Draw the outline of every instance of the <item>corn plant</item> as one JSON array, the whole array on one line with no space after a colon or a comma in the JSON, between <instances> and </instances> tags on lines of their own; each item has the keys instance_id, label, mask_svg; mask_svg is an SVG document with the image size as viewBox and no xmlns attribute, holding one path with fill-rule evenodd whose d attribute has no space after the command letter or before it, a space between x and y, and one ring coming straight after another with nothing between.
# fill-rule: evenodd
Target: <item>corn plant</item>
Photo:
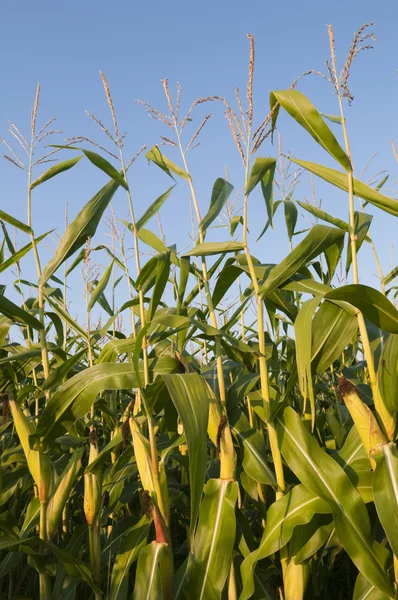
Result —
<instances>
[{"instance_id":1,"label":"corn plant","mask_svg":"<svg viewBox=\"0 0 398 600\"><path fill-rule=\"evenodd\" d=\"M257 123L253 99L255 47L250 35L249 73L245 101L237 87L234 103L217 95L197 99L182 116L182 88L178 86L175 101L167 79L163 80L166 111L140 100L139 105L165 129L159 143L128 158L107 78L101 74L113 128L89 112L106 142L78 136L43 149L43 141L60 132L51 129L52 119L38 129L40 87L36 94L28 137L11 122L10 131L26 159L6 139L7 160L27 175L27 221L23 222L1 209L0 269L15 286L0 286L0 385L3 419L0 429L0 598L97 599L284 600L325 599L382 600L398 597L398 453L396 445L398 366L398 311L393 303L397 268L384 276L371 232L373 216L364 211L369 204L397 218L398 200L382 192L387 176L372 185L355 177L345 104L354 100L348 83L354 58L374 40L367 23L356 32L343 69L338 71L333 30L328 28L331 54L325 74L308 70L306 77L320 76L333 88L337 115L323 115L300 90L301 76L287 89L271 91L269 112ZM69 223L69 218L52 258L44 265L41 243L51 232L36 232L32 199L53 176L59 181L79 162L93 178L99 169L110 179ZM212 114L207 114L193 132L188 133L197 110L209 103L223 111L243 168L215 180L209 199L199 197L189 158ZM283 111L317 142L320 157L328 152L336 168L282 154L281 137L289 143L289 131L279 130L279 151L272 144L279 116ZM192 216L192 244L187 250L166 243L159 212L171 207L174 186L183 187ZM283 207L288 243L286 257L275 265L271 246L262 257L248 227L251 204L262 195L263 205L260 238L275 226L278 208ZM172 184L145 211L137 200L134 185L134 165L144 151L151 167ZM345 193L346 200L337 217L298 197L307 172ZM382 291L360 283L359 255L362 245L371 245ZM83 301L75 319L67 299L70 273L81 269ZM106 218L112 244L95 244L95 235ZM315 225L298 230L299 208L316 219ZM118 218L111 201L117 195L125 204L128 220ZM24 256L32 254L37 276L24 277ZM215 241L208 241L210 228L229 229ZM27 238L18 249L12 229ZM157 216L160 235L146 226ZM37 174L37 169L60 156L61 160ZM129 297L118 305L123 282ZM107 260L105 269L96 264L97 255Z\"/></svg>"}]
</instances>

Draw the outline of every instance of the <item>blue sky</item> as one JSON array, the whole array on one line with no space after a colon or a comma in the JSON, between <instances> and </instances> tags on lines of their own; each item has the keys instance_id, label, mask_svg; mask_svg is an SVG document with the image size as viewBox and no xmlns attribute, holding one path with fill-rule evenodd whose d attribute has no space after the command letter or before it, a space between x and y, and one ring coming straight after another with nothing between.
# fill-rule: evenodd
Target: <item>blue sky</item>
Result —
<instances>
[{"instance_id":1,"label":"blue sky","mask_svg":"<svg viewBox=\"0 0 398 600\"><path fill-rule=\"evenodd\" d=\"M374 50L362 54L354 64L350 85L356 100L346 113L357 175L376 152L367 175L383 170L389 171L388 193L398 197L395 181L398 167L391 150L390 137L398 137L396 112L398 53L396 34L398 6L395 2L341 1L266 2L257 0L245 4L236 0L193 3L178 1L145 3L122 0L112 3L103 0L57 3L38 0L34 2L3 2L0 29L2 95L0 101L0 136L7 137L8 118L28 133L30 113L37 82L41 82L40 126L53 114L57 116L56 127L63 130L63 134L53 138L54 143L74 135L84 135L106 144L102 133L84 113L87 108L110 126L110 119L98 72L102 69L110 84L121 130L127 131L126 156L133 155L144 143L149 147L158 142L160 135L170 135L165 126L148 118L134 99L141 98L163 111L166 107L160 80L168 76L171 90L179 80L183 88L182 109L187 108L196 97L216 94L233 100L235 85L244 90L247 76L248 32L254 34L256 45L255 97L255 121L259 122L268 111L269 91L287 88L298 74L309 69L323 69L324 59L328 57L327 22L334 25L339 63L343 64L354 31L364 22L373 21L377 42ZM223 176L227 165L231 182L237 190L243 186L243 171L220 104L198 109L190 134L209 110L214 113L201 138L201 145L188 157L197 188L202 211L206 210L215 178ZM75 169L40 187L34 194L33 226L37 234L55 227L62 233L66 200L72 218L106 181L104 175L82 161ZM255 246L254 241L265 223L265 208L258 192L251 199L250 211L251 251L264 262L278 262L289 250L281 211L275 228ZM190 223L188 186L181 180L160 214L168 245L176 242L179 250L188 246ZM141 158L131 170L130 178L138 217L170 185L167 176ZM24 174L3 160L0 164L1 208L26 221L26 182ZM334 166L304 131L289 118L282 114L279 123L283 148L297 157ZM393 256L391 245L396 239L397 221L389 215L368 209L376 215L371 230L386 273L398 262L398 249ZM307 77L299 87L323 113L337 113L336 100L329 85L315 77ZM324 209L343 218L347 218L347 205L344 193L315 181L315 192ZM371 253L365 248L360 259L361 281L378 285ZM119 191L113 203L120 218L128 218L125 195ZM301 201L310 194L307 176L303 178L293 197ZM44 264L58 241L53 235L51 242L44 242L41 250ZM260 154L274 156L277 149L266 141ZM80 293L76 288L71 297L76 304L75 312L79 312ZM31 265L28 259L23 263L25 278L31 277ZM106 228L100 226L97 242L106 242ZM172 148L164 151L173 160L179 160ZM300 216L298 230L309 224ZM72 281L78 287L79 277L77 273ZM100 263L106 267L106 259L101 256ZM156 219L151 225L157 233Z\"/></svg>"}]
</instances>

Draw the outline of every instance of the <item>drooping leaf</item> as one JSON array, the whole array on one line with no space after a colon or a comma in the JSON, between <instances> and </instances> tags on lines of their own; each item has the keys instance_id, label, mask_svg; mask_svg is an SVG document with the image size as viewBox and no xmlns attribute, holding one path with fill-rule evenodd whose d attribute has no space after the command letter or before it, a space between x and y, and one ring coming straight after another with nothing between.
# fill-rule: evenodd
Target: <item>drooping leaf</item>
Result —
<instances>
[{"instance_id":1,"label":"drooping leaf","mask_svg":"<svg viewBox=\"0 0 398 600\"><path fill-rule=\"evenodd\" d=\"M39 320L25 310L21 308L8 299L3 295L0 294L0 314L5 316L12 321L17 323L21 323L29 326L37 330L42 330L43 326Z\"/></svg>"},{"instance_id":2,"label":"drooping leaf","mask_svg":"<svg viewBox=\"0 0 398 600\"><path fill-rule=\"evenodd\" d=\"M25 232L26 233L30 234L32 233L32 229L27 225L23 223L14 217L13 217L4 211L0 210L0 220L4 221L20 230Z\"/></svg>"},{"instance_id":3,"label":"drooping leaf","mask_svg":"<svg viewBox=\"0 0 398 600\"><path fill-rule=\"evenodd\" d=\"M290 200L285 200L284 203L285 220L288 234L288 237L291 242L294 234L297 221L298 214L297 209L294 203Z\"/></svg>"},{"instance_id":4,"label":"drooping leaf","mask_svg":"<svg viewBox=\"0 0 398 600\"><path fill-rule=\"evenodd\" d=\"M258 157L255 161L250 173L246 187L245 194L246 192L247 197L259 183L262 182L267 173L271 170L275 170L276 161L274 158L270 158ZM268 181L264 184L267 185Z\"/></svg>"},{"instance_id":5,"label":"drooping leaf","mask_svg":"<svg viewBox=\"0 0 398 600\"><path fill-rule=\"evenodd\" d=\"M141 550L146 543L149 532L150 524L145 514L140 520L127 534L124 538L119 548L113 564L111 578L108 600L127 600L128 588L129 571L132 564L136 561Z\"/></svg>"},{"instance_id":6,"label":"drooping leaf","mask_svg":"<svg viewBox=\"0 0 398 600\"><path fill-rule=\"evenodd\" d=\"M345 235L345 232L339 229L321 225L315 225L307 235L284 260L272 269L269 275L260 287L259 292L263 298L276 289L281 286L302 267L312 260L330 246L334 244Z\"/></svg>"},{"instance_id":7,"label":"drooping leaf","mask_svg":"<svg viewBox=\"0 0 398 600\"><path fill-rule=\"evenodd\" d=\"M210 479L205 486L204 497L200 509L199 520L192 551L189 556L184 586L185 597L194 600L212 600L220 597L230 570L236 528L235 509L238 491L238 486L237 482L218 479Z\"/></svg>"},{"instance_id":8,"label":"drooping leaf","mask_svg":"<svg viewBox=\"0 0 398 600\"><path fill-rule=\"evenodd\" d=\"M145 155L147 159L153 162L158 166L173 179L172 172L179 176L185 179L190 180L191 178L189 174L164 156L161 152L157 146L153 146Z\"/></svg>"},{"instance_id":9,"label":"drooping leaf","mask_svg":"<svg viewBox=\"0 0 398 600\"><path fill-rule=\"evenodd\" d=\"M384 195L359 180L353 178L353 190L355 195L369 202L375 206L395 216L398 216L398 200ZM346 174L324 166L306 161L290 158L295 163L335 186L345 191L348 191L348 178Z\"/></svg>"},{"instance_id":10,"label":"drooping leaf","mask_svg":"<svg viewBox=\"0 0 398 600\"><path fill-rule=\"evenodd\" d=\"M370 321L381 329L393 333L398 333L398 311L392 303L380 292L368 286L360 284L353 284L334 289L326 294L326 298L333 300L342 300L354 306L364 314Z\"/></svg>"},{"instance_id":11,"label":"drooping leaf","mask_svg":"<svg viewBox=\"0 0 398 600\"><path fill-rule=\"evenodd\" d=\"M318 497L302 485L296 485L284 497L273 503L267 511L266 524L259 547L247 556L241 565L241 572L243 589L239 600L246 600L252 597L254 590L254 572L257 562L276 552L287 544L291 538L296 527L303 524L309 523L315 514L330 514L331 510L327 502Z\"/></svg>"},{"instance_id":12,"label":"drooping leaf","mask_svg":"<svg viewBox=\"0 0 398 600\"><path fill-rule=\"evenodd\" d=\"M128 190L128 186L123 176L109 161L99 154L91 150L86 149L73 146L69 146L53 145L53 147L69 150L78 150L82 152L88 159L94 165L105 173L125 189ZM73 160L79 160L83 157L81 156L76 159L70 159ZM64 162L70 162L69 160Z\"/></svg>"},{"instance_id":13,"label":"drooping leaf","mask_svg":"<svg viewBox=\"0 0 398 600\"><path fill-rule=\"evenodd\" d=\"M395 443L391 443L382 445L380 457L375 456L377 465L373 477L373 495L376 508L381 524L395 556L398 556L398 452Z\"/></svg>"},{"instance_id":14,"label":"drooping leaf","mask_svg":"<svg viewBox=\"0 0 398 600\"><path fill-rule=\"evenodd\" d=\"M234 187L229 182L219 177L214 184L211 197L209 210L208 211L199 224L199 229L204 233L218 216L222 210Z\"/></svg>"},{"instance_id":15,"label":"drooping leaf","mask_svg":"<svg viewBox=\"0 0 398 600\"><path fill-rule=\"evenodd\" d=\"M372 583L392 598L393 596L391 585L382 565L374 542L371 536L370 521L364 502L341 467L320 448L316 440L307 430L299 417L292 408L287 407L282 415L278 414L276 418L277 433L281 451L290 468L308 489L328 503L332 512L337 534L343 546L361 573Z\"/></svg>"},{"instance_id":16,"label":"drooping leaf","mask_svg":"<svg viewBox=\"0 0 398 600\"><path fill-rule=\"evenodd\" d=\"M98 393L103 390L120 389L131 389L139 386L131 363L118 363L114 364L102 363L82 371L64 383L53 395L40 416L35 434L31 438L32 447L41 441L46 444L69 431L76 421L88 412ZM149 360L149 370L154 374L169 373L178 369L178 360L167 357Z\"/></svg>"},{"instance_id":17,"label":"drooping leaf","mask_svg":"<svg viewBox=\"0 0 398 600\"><path fill-rule=\"evenodd\" d=\"M383 400L392 415L398 408L398 397L397 393L398 387L398 334L390 334L387 339L383 348L378 370L377 372L378 382L378 387L382 396Z\"/></svg>"},{"instance_id":18,"label":"drooping leaf","mask_svg":"<svg viewBox=\"0 0 398 600\"><path fill-rule=\"evenodd\" d=\"M336 138L315 107L304 94L297 90L293 89L279 91L273 91L270 95L271 110L277 102L308 132L319 145L323 148L348 172L352 170L350 159L339 144ZM273 121L275 124L276 115L274 115Z\"/></svg>"},{"instance_id":19,"label":"drooping leaf","mask_svg":"<svg viewBox=\"0 0 398 600\"><path fill-rule=\"evenodd\" d=\"M251 428L248 420L244 413L236 406L229 414L229 421L232 433L240 443L243 449L243 453L242 466L246 473L253 479L267 485L276 486L275 476L271 468L267 459L266 450L263 436L253 428Z\"/></svg>"},{"instance_id":20,"label":"drooping leaf","mask_svg":"<svg viewBox=\"0 0 398 600\"><path fill-rule=\"evenodd\" d=\"M204 485L207 465L207 452L206 447L208 418L209 414L209 404L211 392L205 381L196 372L195 373L181 374L164 375L163 378L182 423L187 442L189 458L190 502L191 515L190 520L190 534L192 542L199 510L200 502Z\"/></svg>"}]
</instances>

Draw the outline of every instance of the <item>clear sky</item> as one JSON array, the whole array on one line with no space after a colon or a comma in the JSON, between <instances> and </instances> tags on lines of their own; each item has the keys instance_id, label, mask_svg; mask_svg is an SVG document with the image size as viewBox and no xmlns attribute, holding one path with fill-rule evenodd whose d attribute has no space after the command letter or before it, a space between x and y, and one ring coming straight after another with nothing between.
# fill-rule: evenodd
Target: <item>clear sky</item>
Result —
<instances>
[{"instance_id":1,"label":"clear sky","mask_svg":"<svg viewBox=\"0 0 398 600\"><path fill-rule=\"evenodd\" d=\"M398 4L392 0L379 2L359 0L325 2L313 0L275 2L255 0L245 3L234 0L149 2L90 0L18 2L3 0L0 27L0 63L2 90L0 101L0 136L6 137L9 118L27 133L36 84L41 83L39 126L54 114L57 118L56 127L63 130L63 134L53 138L54 144L74 135L84 135L106 145L104 135L85 115L86 108L112 126L98 71L103 70L110 84L121 130L127 131L126 156L132 155L144 144L151 146L170 133L165 126L148 118L134 99L144 99L161 110L167 110L160 80L168 76L172 92L177 81L183 86L182 109L187 108L196 97L216 94L233 100L236 84L244 91L247 75L248 45L246 33L253 33L256 44L255 98L255 122L260 122L268 110L269 91L287 88L296 76L309 69L323 69L328 53L327 22L334 25L339 63L343 64L354 31L364 22L373 21L377 42L374 50L361 54L355 62L350 83L355 99L352 107L345 109L357 175L373 155L377 153L365 177L385 169L391 174L385 192L398 197L395 180L398 168L391 150L390 138L395 136L398 144L397 95L398 45L396 35ZM207 208L214 179L224 175L227 165L231 182L237 190L243 186L243 172L221 106L214 104L209 109L214 113L201 137L201 144L190 156L191 171L197 186L202 212ZM66 200L72 218L103 184L107 178L87 163L82 162L74 169L34 191L33 225L37 234L55 227L62 233ZM250 211L251 251L264 262L278 262L289 250L281 211L276 227L255 246L254 241L267 219L259 191L251 199ZM168 244L176 243L180 251L189 244L188 232L190 228L189 191L184 181L180 181L161 212L162 223ZM138 217L170 184L168 177L141 157L131 171L130 178ZM0 163L1 208L26 221L26 182L24 174L2 159ZM283 148L297 157L334 166L307 134L283 114L279 122ZM392 257L391 244L396 244L397 221L389 215L368 207L377 216L371 229L386 273L398 262L398 250ZM319 78L307 77L299 87L323 113L336 113L337 105L330 86ZM341 218L347 218L346 195L315 180L315 192L324 209ZM377 285L376 272L371 253L366 247L360 260L362 281ZM119 190L113 203L120 218L128 218L125 195ZM43 263L50 257L58 239L53 236L51 241L42 243ZM302 201L310 192L306 175L293 197ZM187 134L188 138L210 107L200 107ZM275 155L277 149L267 141L262 148L262 156ZM106 227L100 226L97 241L106 242ZM173 148L164 151L173 160L180 161ZM304 217L300 217L298 230L308 225ZM25 263L25 278L31 275L29 261ZM155 219L150 225L157 231ZM19 243L28 242L19 235Z\"/></svg>"}]
</instances>

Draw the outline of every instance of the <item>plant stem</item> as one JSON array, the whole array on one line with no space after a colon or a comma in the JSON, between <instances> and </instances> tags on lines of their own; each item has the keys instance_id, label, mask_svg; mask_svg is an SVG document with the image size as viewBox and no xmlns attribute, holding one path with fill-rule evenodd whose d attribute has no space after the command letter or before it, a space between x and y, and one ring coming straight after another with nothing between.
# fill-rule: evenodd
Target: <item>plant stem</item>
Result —
<instances>
[{"instance_id":1,"label":"plant stem","mask_svg":"<svg viewBox=\"0 0 398 600\"><path fill-rule=\"evenodd\" d=\"M378 389L376 372L370 343L363 314L360 311L357 316L358 324L367 365L369 381L372 391L375 408L381 419L388 439L391 441L394 434L395 426L395 420L384 403ZM343 107L342 98L340 93L338 93L339 106L342 122L344 140L345 144L346 152L351 164L351 169L348 176L349 211L350 239L352 259L353 283L358 285L359 281L355 229L355 211L354 202L353 179L352 159Z\"/></svg>"},{"instance_id":2,"label":"plant stem","mask_svg":"<svg viewBox=\"0 0 398 600\"><path fill-rule=\"evenodd\" d=\"M51 600L51 578L49 574L45 572L39 572L40 596L40 600ZM47 526L47 502L40 502L40 518L39 533L40 539L44 541L48 541Z\"/></svg>"},{"instance_id":3,"label":"plant stem","mask_svg":"<svg viewBox=\"0 0 398 600\"><path fill-rule=\"evenodd\" d=\"M30 234L38 278L39 279L38 288L39 319L43 327L39 332L39 336L42 358L44 378L48 378L50 372L46 336L44 326L45 322L44 317L44 304L43 285L40 280L42 274L39 256L33 230ZM27 207L28 217L27 215L28 226L32 228L31 207L31 186L32 168L33 146L33 138L34 132L32 132L32 138L30 148L29 163L28 178ZM48 392L46 392L46 397L48 400Z\"/></svg>"},{"instance_id":4,"label":"plant stem","mask_svg":"<svg viewBox=\"0 0 398 600\"><path fill-rule=\"evenodd\" d=\"M89 526L89 543L90 563L93 570L93 579L97 586L101 585L100 584L101 564L101 556L100 535L98 518L95 523ZM103 594L95 592L95 600L101 600Z\"/></svg>"},{"instance_id":5,"label":"plant stem","mask_svg":"<svg viewBox=\"0 0 398 600\"><path fill-rule=\"evenodd\" d=\"M227 422L222 433L228 449L226 453L222 452L220 454L221 469L220 476L226 479L235 479L236 463L236 457L233 449L232 438L229 425ZM201 218L199 206L191 175L190 174L177 123L175 120L175 130L181 155L185 170L189 176L189 185L192 199L198 223L198 235L200 243L204 243L204 237L201 225ZM223 408L223 412L226 417L226 395L221 345L219 336L217 336L215 342L215 349L217 376L219 392L219 397ZM210 289L206 260L203 255L201 262L203 278L203 285L206 297L211 322L212 326L218 329L218 325L213 302Z\"/></svg>"}]
</instances>

